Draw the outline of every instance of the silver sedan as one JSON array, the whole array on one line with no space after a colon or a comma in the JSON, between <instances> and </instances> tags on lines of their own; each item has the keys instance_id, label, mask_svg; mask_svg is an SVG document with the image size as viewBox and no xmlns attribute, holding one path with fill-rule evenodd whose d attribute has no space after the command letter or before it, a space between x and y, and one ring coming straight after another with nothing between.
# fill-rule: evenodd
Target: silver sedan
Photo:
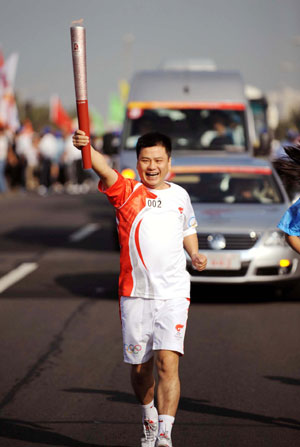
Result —
<instances>
[{"instance_id":1,"label":"silver sedan","mask_svg":"<svg viewBox=\"0 0 300 447\"><path fill-rule=\"evenodd\" d=\"M195 212L198 228L199 250L207 256L208 260L207 269L201 272L194 270L187 255L188 270L193 282L236 283L272 283L292 280L300 278L300 255L296 254L285 242L284 235L276 226L291 203L277 174L271 164L267 161L251 157L237 156L235 157L203 157L199 160L187 159L175 160L170 180L182 186L189 192Z\"/></svg>"}]
</instances>

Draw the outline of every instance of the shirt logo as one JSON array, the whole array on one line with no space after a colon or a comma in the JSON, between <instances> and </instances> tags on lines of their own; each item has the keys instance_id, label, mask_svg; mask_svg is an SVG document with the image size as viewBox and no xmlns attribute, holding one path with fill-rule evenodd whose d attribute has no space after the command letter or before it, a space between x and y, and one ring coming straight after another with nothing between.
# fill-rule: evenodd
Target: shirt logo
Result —
<instances>
[{"instance_id":1,"label":"shirt logo","mask_svg":"<svg viewBox=\"0 0 300 447\"><path fill-rule=\"evenodd\" d=\"M189 220L188 225L190 228L194 228L197 227L197 222L195 216L192 216Z\"/></svg>"},{"instance_id":2,"label":"shirt logo","mask_svg":"<svg viewBox=\"0 0 300 447\"><path fill-rule=\"evenodd\" d=\"M181 207L178 208L178 209L180 213L181 214L182 214L184 209Z\"/></svg>"}]
</instances>

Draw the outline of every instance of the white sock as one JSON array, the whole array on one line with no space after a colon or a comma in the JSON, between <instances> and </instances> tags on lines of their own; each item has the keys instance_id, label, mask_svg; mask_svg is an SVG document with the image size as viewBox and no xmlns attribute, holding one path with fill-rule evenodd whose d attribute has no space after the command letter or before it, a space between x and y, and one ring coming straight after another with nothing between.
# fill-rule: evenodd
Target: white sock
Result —
<instances>
[{"instance_id":1,"label":"white sock","mask_svg":"<svg viewBox=\"0 0 300 447\"><path fill-rule=\"evenodd\" d=\"M154 400L148 404L144 405L141 405L142 409L142 416L143 422L145 419L156 420L157 420L158 414L157 416L157 411L154 405Z\"/></svg>"},{"instance_id":2,"label":"white sock","mask_svg":"<svg viewBox=\"0 0 300 447\"><path fill-rule=\"evenodd\" d=\"M172 426L173 426L175 419L173 416L167 415L159 415L158 417L159 425L158 432L158 436L160 436L162 434L167 433L170 438L171 436Z\"/></svg>"}]
</instances>

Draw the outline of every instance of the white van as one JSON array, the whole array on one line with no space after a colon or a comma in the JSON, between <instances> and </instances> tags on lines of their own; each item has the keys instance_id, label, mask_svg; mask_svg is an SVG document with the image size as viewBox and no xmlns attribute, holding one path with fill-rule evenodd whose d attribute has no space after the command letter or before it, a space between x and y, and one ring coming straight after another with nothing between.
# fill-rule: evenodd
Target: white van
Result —
<instances>
[{"instance_id":1,"label":"white van","mask_svg":"<svg viewBox=\"0 0 300 447\"><path fill-rule=\"evenodd\" d=\"M136 73L132 80L125 120L120 151L120 171L128 169L125 174L131 176L136 164L135 148L137 140L142 134L152 131L156 131L166 134L172 139L173 149L173 160L199 155L215 155L235 153L244 153L252 156L252 143L254 136L253 118L245 94L245 88L241 75L237 72L215 71L167 70L144 71Z\"/></svg>"}]
</instances>

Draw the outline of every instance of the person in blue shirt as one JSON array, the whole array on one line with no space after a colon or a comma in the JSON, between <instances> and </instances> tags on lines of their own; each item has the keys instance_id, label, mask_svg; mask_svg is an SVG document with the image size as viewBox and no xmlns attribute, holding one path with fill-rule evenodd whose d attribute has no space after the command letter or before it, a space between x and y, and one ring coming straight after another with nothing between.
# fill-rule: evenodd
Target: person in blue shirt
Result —
<instances>
[{"instance_id":1,"label":"person in blue shirt","mask_svg":"<svg viewBox=\"0 0 300 447\"><path fill-rule=\"evenodd\" d=\"M300 254L300 197L285 213L277 226L280 229L285 233L287 242L293 250ZM286 153L289 157L289 161L282 161L282 165L277 167L282 169L282 173L286 176L291 178L289 180L295 183L300 184L300 144L292 146L287 146L284 148Z\"/></svg>"},{"instance_id":2,"label":"person in blue shirt","mask_svg":"<svg viewBox=\"0 0 300 447\"><path fill-rule=\"evenodd\" d=\"M290 247L300 254L300 197L285 213L277 226L286 234L286 240Z\"/></svg>"}]
</instances>

